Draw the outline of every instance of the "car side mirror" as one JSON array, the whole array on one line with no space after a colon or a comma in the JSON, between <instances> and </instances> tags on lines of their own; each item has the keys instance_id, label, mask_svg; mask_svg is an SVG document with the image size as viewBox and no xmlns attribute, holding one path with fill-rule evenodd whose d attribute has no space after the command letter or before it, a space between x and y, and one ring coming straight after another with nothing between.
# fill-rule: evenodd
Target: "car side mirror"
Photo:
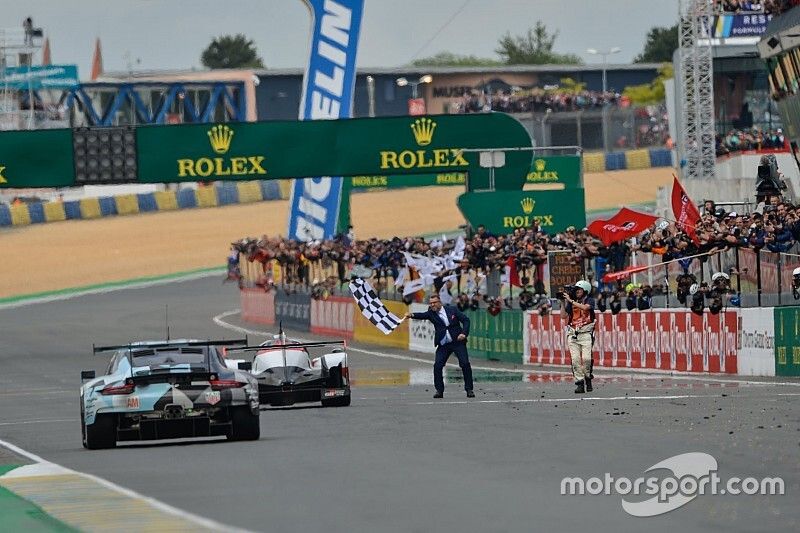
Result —
<instances>
[{"instance_id":1,"label":"car side mirror","mask_svg":"<svg viewBox=\"0 0 800 533\"><path fill-rule=\"evenodd\" d=\"M250 371L252 370L252 362L246 361L244 362L239 362L238 364L238 368L239 370Z\"/></svg>"},{"instance_id":2,"label":"car side mirror","mask_svg":"<svg viewBox=\"0 0 800 533\"><path fill-rule=\"evenodd\" d=\"M95 379L97 373L93 370L83 370L85 371L81 371L81 380L83 381L88 380Z\"/></svg>"}]
</instances>

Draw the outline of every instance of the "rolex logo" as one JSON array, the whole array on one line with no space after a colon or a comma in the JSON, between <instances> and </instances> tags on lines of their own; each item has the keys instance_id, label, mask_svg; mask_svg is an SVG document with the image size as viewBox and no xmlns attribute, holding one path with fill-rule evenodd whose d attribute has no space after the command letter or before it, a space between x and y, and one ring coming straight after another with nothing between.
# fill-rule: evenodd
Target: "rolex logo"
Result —
<instances>
[{"instance_id":1,"label":"rolex logo","mask_svg":"<svg viewBox=\"0 0 800 533\"><path fill-rule=\"evenodd\" d=\"M542 159L536 159L534 163L536 171L539 172L543 172L545 168L546 164L546 161Z\"/></svg>"},{"instance_id":2,"label":"rolex logo","mask_svg":"<svg viewBox=\"0 0 800 533\"><path fill-rule=\"evenodd\" d=\"M6 167L0 165L0 183L7 183L7 181L3 175L4 170L5 172Z\"/></svg>"},{"instance_id":3,"label":"rolex logo","mask_svg":"<svg viewBox=\"0 0 800 533\"><path fill-rule=\"evenodd\" d=\"M529 197L524 199L520 202L523 212L527 215L532 213L534 209L535 201Z\"/></svg>"},{"instance_id":4,"label":"rolex logo","mask_svg":"<svg viewBox=\"0 0 800 533\"><path fill-rule=\"evenodd\" d=\"M431 143L436 124L432 119L427 118L415 119L411 127L416 143L420 146L426 146Z\"/></svg>"},{"instance_id":5,"label":"rolex logo","mask_svg":"<svg viewBox=\"0 0 800 533\"><path fill-rule=\"evenodd\" d=\"M207 132L211 146L216 153L223 154L229 150L234 132L231 128L226 125L215 125Z\"/></svg>"}]
</instances>

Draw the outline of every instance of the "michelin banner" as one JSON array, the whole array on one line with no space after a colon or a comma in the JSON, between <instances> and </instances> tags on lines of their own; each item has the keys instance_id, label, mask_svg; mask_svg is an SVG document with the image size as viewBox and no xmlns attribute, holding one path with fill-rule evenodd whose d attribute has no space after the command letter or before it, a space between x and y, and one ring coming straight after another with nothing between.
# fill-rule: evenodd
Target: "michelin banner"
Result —
<instances>
[{"instance_id":1,"label":"michelin banner","mask_svg":"<svg viewBox=\"0 0 800 533\"><path fill-rule=\"evenodd\" d=\"M356 59L364 0L305 0L312 16L312 31L309 60L305 74L299 117L302 120L351 118L354 88L356 77ZM288 225L288 236L302 241L331 238L336 234L343 185L341 177L322 176L314 178L296 179L293 184Z\"/></svg>"}]
</instances>

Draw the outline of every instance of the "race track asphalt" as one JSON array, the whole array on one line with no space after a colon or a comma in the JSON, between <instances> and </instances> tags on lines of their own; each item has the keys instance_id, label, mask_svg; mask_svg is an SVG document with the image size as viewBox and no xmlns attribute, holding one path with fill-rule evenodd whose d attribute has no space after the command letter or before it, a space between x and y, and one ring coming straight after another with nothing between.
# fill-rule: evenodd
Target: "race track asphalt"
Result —
<instances>
[{"instance_id":1,"label":"race track asphalt","mask_svg":"<svg viewBox=\"0 0 800 533\"><path fill-rule=\"evenodd\" d=\"M490 369L477 371L476 398L468 401L459 387L457 370L448 369L448 385L444 400L433 401L428 355L354 345L350 358L356 384L351 408L324 409L316 406L264 410L261 415L262 439L256 442L213 442L123 446L114 450L88 451L81 448L78 405L79 372L83 369L103 370L107 358L91 356L91 343L117 343L164 336L164 305L169 305L171 337L235 337L238 333L214 323L212 318L239 307L237 289L213 277L0 310L0 438L62 466L95 475L184 510L231 526L260 531L400 532L499 531L800 531L800 382L729 380L701 377L688 379L597 371L595 394L578 399L562 369L508 370L512 367L476 361L472 364ZM781 496L699 496L679 509L649 519L630 516L622 509L620 495L560 495L562 477L637 477L657 462L686 452L705 452L717 459L720 477L783 477L786 494ZM268 333L269 327L243 324L232 314L225 322Z\"/></svg>"}]
</instances>

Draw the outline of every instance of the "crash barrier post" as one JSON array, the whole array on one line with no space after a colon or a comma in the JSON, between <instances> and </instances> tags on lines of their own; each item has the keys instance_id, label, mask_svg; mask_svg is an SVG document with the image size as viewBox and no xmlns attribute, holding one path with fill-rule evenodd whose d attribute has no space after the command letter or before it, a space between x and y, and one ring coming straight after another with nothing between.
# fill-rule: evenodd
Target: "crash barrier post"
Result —
<instances>
[{"instance_id":1,"label":"crash barrier post","mask_svg":"<svg viewBox=\"0 0 800 533\"><path fill-rule=\"evenodd\" d=\"M243 321L267 325L271 325L275 324L275 305L274 300L275 296L274 291L266 292L260 288L245 288L240 290L241 317Z\"/></svg>"},{"instance_id":2,"label":"crash barrier post","mask_svg":"<svg viewBox=\"0 0 800 533\"><path fill-rule=\"evenodd\" d=\"M339 337L352 338L354 333L354 317L358 310L354 303L353 299L348 297L333 296L326 299L311 299L310 330L314 334L328 335Z\"/></svg>"},{"instance_id":3,"label":"crash barrier post","mask_svg":"<svg viewBox=\"0 0 800 533\"><path fill-rule=\"evenodd\" d=\"M593 350L593 358L597 365L602 367L647 368L684 372L737 373L738 316L736 311L727 310L715 315L707 312L699 316L687 310L650 310L646 311L623 311L616 315L610 312L598 313ZM561 315L548 314L544 316L528 311L525 318L524 362L530 364L570 365L570 360Z\"/></svg>"},{"instance_id":4,"label":"crash barrier post","mask_svg":"<svg viewBox=\"0 0 800 533\"><path fill-rule=\"evenodd\" d=\"M774 344L775 364L774 371L776 376L800 376L800 307L783 307L774 309Z\"/></svg>"},{"instance_id":5,"label":"crash barrier post","mask_svg":"<svg viewBox=\"0 0 800 533\"><path fill-rule=\"evenodd\" d=\"M274 306L275 304L275 320L286 328L306 332L310 331L311 325L311 301L310 294L300 291L287 294L285 290L275 289Z\"/></svg>"},{"instance_id":6,"label":"crash barrier post","mask_svg":"<svg viewBox=\"0 0 800 533\"><path fill-rule=\"evenodd\" d=\"M360 311L356 308L354 311L354 339L357 341L404 349L408 349L409 343L409 320L403 321L391 334L386 335L375 327L370 321L363 317ZM389 311L402 318L408 308L404 303L386 300L383 301ZM351 305L356 306L355 300Z\"/></svg>"}]
</instances>

